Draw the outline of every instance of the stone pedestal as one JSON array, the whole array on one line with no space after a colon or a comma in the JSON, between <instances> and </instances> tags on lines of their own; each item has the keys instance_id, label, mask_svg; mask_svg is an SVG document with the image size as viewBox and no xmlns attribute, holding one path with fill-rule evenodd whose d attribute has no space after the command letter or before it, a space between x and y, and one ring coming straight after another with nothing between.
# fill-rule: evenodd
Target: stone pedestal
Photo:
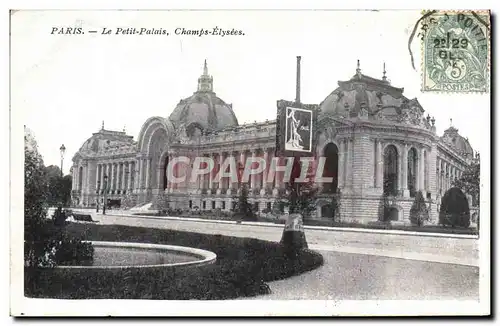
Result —
<instances>
[{"instance_id":1,"label":"stone pedestal","mask_svg":"<svg viewBox=\"0 0 500 326\"><path fill-rule=\"evenodd\" d=\"M284 246L287 254L294 254L303 249L308 248L308 246L303 228L303 220L301 214L289 214L287 219L280 243Z\"/></svg>"}]
</instances>

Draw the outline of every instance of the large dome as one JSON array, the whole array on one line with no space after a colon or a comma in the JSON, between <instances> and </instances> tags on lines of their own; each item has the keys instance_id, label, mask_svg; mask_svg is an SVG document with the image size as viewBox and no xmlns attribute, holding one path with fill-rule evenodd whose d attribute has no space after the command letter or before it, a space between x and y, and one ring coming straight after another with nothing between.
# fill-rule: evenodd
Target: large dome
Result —
<instances>
[{"instance_id":1,"label":"large dome","mask_svg":"<svg viewBox=\"0 0 500 326\"><path fill-rule=\"evenodd\" d=\"M214 130L237 126L238 122L232 108L232 104L227 104L213 92L213 77L208 74L207 64L205 60L203 75L198 80L198 90L191 96L180 101L168 118L176 128L182 125L187 126L191 124L196 124L207 130Z\"/></svg>"}]
</instances>

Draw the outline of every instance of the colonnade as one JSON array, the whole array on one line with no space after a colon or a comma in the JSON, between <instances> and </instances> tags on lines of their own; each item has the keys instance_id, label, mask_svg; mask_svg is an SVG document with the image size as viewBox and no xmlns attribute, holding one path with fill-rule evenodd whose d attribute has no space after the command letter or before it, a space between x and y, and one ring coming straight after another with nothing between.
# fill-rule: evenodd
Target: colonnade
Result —
<instances>
[{"instance_id":1,"label":"colonnade","mask_svg":"<svg viewBox=\"0 0 500 326\"><path fill-rule=\"evenodd\" d=\"M285 172L272 170L271 166L274 156L273 151L269 148L259 148L261 149L226 151L221 151L214 153L201 154L201 156L211 158L214 163L214 167L210 173L198 176L192 184L191 181L191 175L192 169L187 169L185 164L179 164L179 169L175 169L178 175L186 175L186 182L174 183L168 180L165 188L168 192L188 188L192 188L209 193L225 193L229 190L237 191L242 186L242 182L239 177L237 182L233 182L232 178L228 176L217 178L224 163L228 158L233 158L236 165L237 172L239 176L244 170L248 170L252 166L244 166L256 160L260 157L266 162L266 167L263 171L256 174L249 175L247 184L250 191L257 194L266 189L277 189L284 188L283 176ZM280 159L277 164L281 166L286 165L285 161ZM158 173L158 184L161 184L161 173ZM168 160L170 163L175 154L170 154ZM226 166L226 174L232 167ZM147 178L146 180L146 189L147 188ZM253 158L247 161L248 158Z\"/></svg>"},{"instance_id":2,"label":"colonnade","mask_svg":"<svg viewBox=\"0 0 500 326\"><path fill-rule=\"evenodd\" d=\"M436 172L437 184L438 191L443 195L448 189L452 187L453 181L461 178L463 172L458 166L451 163L447 160L440 157L437 160Z\"/></svg>"},{"instance_id":3,"label":"colonnade","mask_svg":"<svg viewBox=\"0 0 500 326\"><path fill-rule=\"evenodd\" d=\"M405 143L399 146L393 145L389 143L387 146L396 146L398 154L397 159L397 188L404 197L410 197L410 189L409 180L411 176L409 169L409 154L412 149L416 149L416 168L414 172L414 191L422 191L425 197L426 193L431 191L430 180L430 175L431 171L430 166L431 160L430 152L424 147L416 148L413 146ZM386 178L385 174L386 163L384 149L384 143L380 140L375 140L375 156L374 179L374 184L375 188L383 188L384 180Z\"/></svg>"},{"instance_id":4,"label":"colonnade","mask_svg":"<svg viewBox=\"0 0 500 326\"><path fill-rule=\"evenodd\" d=\"M102 163L98 163L96 167L96 174L95 184L100 186L101 193L104 186L104 176L107 175L107 187L112 195L113 193L120 194L124 194L131 191L133 189L135 176L134 177L135 165L135 161L130 161L119 161Z\"/></svg>"}]
</instances>

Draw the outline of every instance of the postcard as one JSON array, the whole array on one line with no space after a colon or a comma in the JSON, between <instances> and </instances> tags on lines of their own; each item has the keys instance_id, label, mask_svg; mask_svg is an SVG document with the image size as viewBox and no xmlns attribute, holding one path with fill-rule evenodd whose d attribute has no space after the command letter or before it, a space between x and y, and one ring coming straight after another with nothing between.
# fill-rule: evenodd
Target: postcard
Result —
<instances>
[{"instance_id":1,"label":"postcard","mask_svg":"<svg viewBox=\"0 0 500 326\"><path fill-rule=\"evenodd\" d=\"M490 198L491 23L489 10L25 10L10 10L11 188L11 316L353 316L490 315Z\"/></svg>"}]
</instances>

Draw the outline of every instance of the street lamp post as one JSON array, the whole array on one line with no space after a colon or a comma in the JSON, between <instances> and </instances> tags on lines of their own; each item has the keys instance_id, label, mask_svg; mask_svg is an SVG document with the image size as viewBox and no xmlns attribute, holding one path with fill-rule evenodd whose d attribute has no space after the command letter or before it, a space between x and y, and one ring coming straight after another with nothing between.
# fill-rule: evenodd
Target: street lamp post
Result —
<instances>
[{"instance_id":1,"label":"street lamp post","mask_svg":"<svg viewBox=\"0 0 500 326\"><path fill-rule=\"evenodd\" d=\"M107 188L107 179L108 179L107 175L104 176L103 189L103 215L107 214L106 213L106 209L107 193L108 189Z\"/></svg>"},{"instance_id":2,"label":"street lamp post","mask_svg":"<svg viewBox=\"0 0 500 326\"><path fill-rule=\"evenodd\" d=\"M61 176L63 176L63 162L66 149L63 143L60 148L61 162Z\"/></svg>"}]
</instances>

